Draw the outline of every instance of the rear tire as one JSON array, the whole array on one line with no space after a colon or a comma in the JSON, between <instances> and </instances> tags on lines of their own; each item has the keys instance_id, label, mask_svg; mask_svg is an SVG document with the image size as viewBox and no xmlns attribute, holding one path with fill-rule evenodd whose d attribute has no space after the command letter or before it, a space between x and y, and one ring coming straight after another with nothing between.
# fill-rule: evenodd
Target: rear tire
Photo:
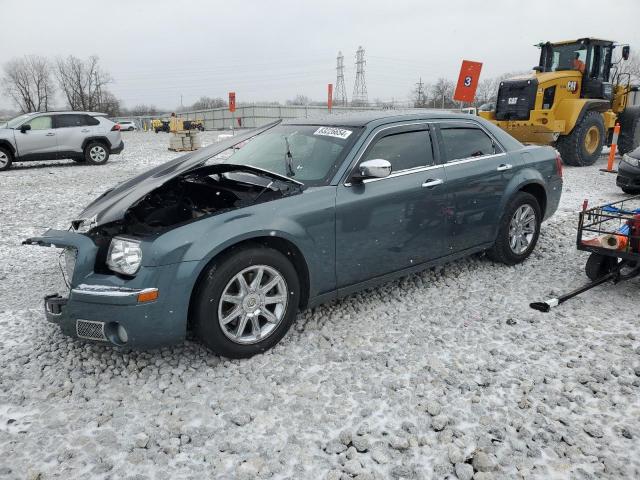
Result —
<instances>
[{"instance_id":1,"label":"rear tire","mask_svg":"<svg viewBox=\"0 0 640 480\"><path fill-rule=\"evenodd\" d=\"M601 154L604 142L605 132L603 119L600 113L593 111L589 111L578 124L576 124L569 135L560 136L556 143L556 147L560 153L564 164L575 166L588 166L592 165L597 161Z\"/></svg>"},{"instance_id":2,"label":"rear tire","mask_svg":"<svg viewBox=\"0 0 640 480\"><path fill-rule=\"evenodd\" d=\"M508 265L514 265L523 261L531 254L537 243L539 236L542 217L541 211L538 201L533 195L521 191L516 194L508 204L500 221L497 238L495 244L486 254L493 260ZM518 214L522 214L521 219L516 218Z\"/></svg>"},{"instance_id":3,"label":"rear tire","mask_svg":"<svg viewBox=\"0 0 640 480\"><path fill-rule=\"evenodd\" d=\"M634 195L639 194L640 194L640 189L636 189L627 187L621 187L621 190L626 194Z\"/></svg>"},{"instance_id":4,"label":"rear tire","mask_svg":"<svg viewBox=\"0 0 640 480\"><path fill-rule=\"evenodd\" d=\"M196 334L206 346L219 355L231 358L246 358L269 349L278 343L288 331L297 314L300 298L300 285L296 270L286 257L278 251L267 247L251 246L232 251L213 263L204 271L196 292L192 309ZM269 289L265 290L276 277L282 280ZM240 275L245 280L244 290L240 285ZM229 318L226 323L219 318ZM257 275L258 270L263 270L263 274Z\"/></svg>"},{"instance_id":5,"label":"rear tire","mask_svg":"<svg viewBox=\"0 0 640 480\"><path fill-rule=\"evenodd\" d=\"M628 107L620 114L618 118L620 125L620 136L618 142L618 150L621 156L632 151L640 145L640 107Z\"/></svg>"},{"instance_id":6,"label":"rear tire","mask_svg":"<svg viewBox=\"0 0 640 480\"><path fill-rule=\"evenodd\" d=\"M10 169L13 161L13 156L10 150L4 147L0 147L0 171L4 171Z\"/></svg>"},{"instance_id":7,"label":"rear tire","mask_svg":"<svg viewBox=\"0 0 640 480\"><path fill-rule=\"evenodd\" d=\"M108 160L109 156L109 149L104 143L93 141L87 144L84 150L84 156L85 160L88 164L97 165L101 165L105 164Z\"/></svg>"},{"instance_id":8,"label":"rear tire","mask_svg":"<svg viewBox=\"0 0 640 480\"><path fill-rule=\"evenodd\" d=\"M585 273L590 280L594 281L611 272L618 262L617 258L602 255L594 253L591 253L585 266Z\"/></svg>"}]
</instances>

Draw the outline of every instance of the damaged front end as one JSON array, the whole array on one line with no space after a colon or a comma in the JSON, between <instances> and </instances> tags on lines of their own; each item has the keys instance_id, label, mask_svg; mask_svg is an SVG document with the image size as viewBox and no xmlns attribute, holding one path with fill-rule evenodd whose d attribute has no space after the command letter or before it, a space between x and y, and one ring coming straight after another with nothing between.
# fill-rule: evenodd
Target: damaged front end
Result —
<instances>
[{"instance_id":1,"label":"damaged front end","mask_svg":"<svg viewBox=\"0 0 640 480\"><path fill-rule=\"evenodd\" d=\"M46 246L64 249L66 269L65 280L69 288L68 297L56 293L45 297L46 319L59 325L66 335L119 346L152 347L174 343L185 339L189 296L171 294L182 289L187 292L194 276L192 262L163 261L153 256L155 242L164 233L184 225L227 212L301 193L304 187L300 182L258 168L222 163L206 164L207 160L254 135L245 134L210 148L169 162L111 189L89 205L68 231L50 230L40 236L27 239L22 244Z\"/></svg>"}]
</instances>

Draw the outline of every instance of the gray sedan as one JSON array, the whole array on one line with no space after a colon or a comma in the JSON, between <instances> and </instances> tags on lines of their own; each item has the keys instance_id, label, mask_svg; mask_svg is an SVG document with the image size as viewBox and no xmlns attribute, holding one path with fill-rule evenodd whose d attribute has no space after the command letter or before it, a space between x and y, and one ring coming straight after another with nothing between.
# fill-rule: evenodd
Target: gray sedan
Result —
<instances>
[{"instance_id":1,"label":"gray sedan","mask_svg":"<svg viewBox=\"0 0 640 480\"><path fill-rule=\"evenodd\" d=\"M525 260L535 247L543 220L556 212L562 189L562 162L553 148L525 146L488 122L465 114L419 111L408 114L382 112L271 124L168 162L105 192L84 210L68 232L51 230L24 243L62 247L67 265L68 294L46 296L46 316L70 336L123 347L147 348L180 342L191 328L211 350L228 357L247 357L272 347L286 334L298 311L401 276L484 250L495 260L511 265Z\"/></svg>"}]
</instances>

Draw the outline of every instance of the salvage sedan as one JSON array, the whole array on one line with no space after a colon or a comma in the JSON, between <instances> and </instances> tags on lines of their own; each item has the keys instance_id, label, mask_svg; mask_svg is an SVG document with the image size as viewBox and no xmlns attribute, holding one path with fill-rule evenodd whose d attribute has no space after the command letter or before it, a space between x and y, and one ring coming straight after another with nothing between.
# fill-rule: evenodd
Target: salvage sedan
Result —
<instances>
[{"instance_id":1,"label":"salvage sedan","mask_svg":"<svg viewBox=\"0 0 640 480\"><path fill-rule=\"evenodd\" d=\"M476 252L487 251L492 259L511 265L525 260L536 245L542 221L556 211L562 188L562 165L556 151L549 147L525 146L488 122L468 115L426 111L409 114L382 112L271 124L175 159L110 189L88 206L68 231L49 231L24 243L62 248L67 267L68 295L50 295L45 298L46 317L69 336L130 348L150 348L182 341L190 328L212 351L227 357L247 357L272 347L286 334L298 311L380 283Z\"/></svg>"}]
</instances>

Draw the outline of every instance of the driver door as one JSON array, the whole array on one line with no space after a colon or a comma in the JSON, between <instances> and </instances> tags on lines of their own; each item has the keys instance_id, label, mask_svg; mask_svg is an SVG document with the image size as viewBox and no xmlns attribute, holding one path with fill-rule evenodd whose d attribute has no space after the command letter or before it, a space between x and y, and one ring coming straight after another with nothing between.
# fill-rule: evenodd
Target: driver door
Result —
<instances>
[{"instance_id":1,"label":"driver door","mask_svg":"<svg viewBox=\"0 0 640 480\"><path fill-rule=\"evenodd\" d=\"M31 129L23 132L19 129L15 129L15 137L18 153L21 159L27 160L50 159L57 159L57 145L56 134L53 125L53 117L50 115L43 115L31 119L22 125L30 125Z\"/></svg>"},{"instance_id":2,"label":"driver door","mask_svg":"<svg viewBox=\"0 0 640 480\"><path fill-rule=\"evenodd\" d=\"M336 271L338 289L411 267L446 254L447 248L446 196L444 167L436 163L432 147L432 138L427 123L393 127L381 127L357 162L375 159L383 159L391 162L392 172L388 177L354 182L347 181L338 186L336 202Z\"/></svg>"}]
</instances>

